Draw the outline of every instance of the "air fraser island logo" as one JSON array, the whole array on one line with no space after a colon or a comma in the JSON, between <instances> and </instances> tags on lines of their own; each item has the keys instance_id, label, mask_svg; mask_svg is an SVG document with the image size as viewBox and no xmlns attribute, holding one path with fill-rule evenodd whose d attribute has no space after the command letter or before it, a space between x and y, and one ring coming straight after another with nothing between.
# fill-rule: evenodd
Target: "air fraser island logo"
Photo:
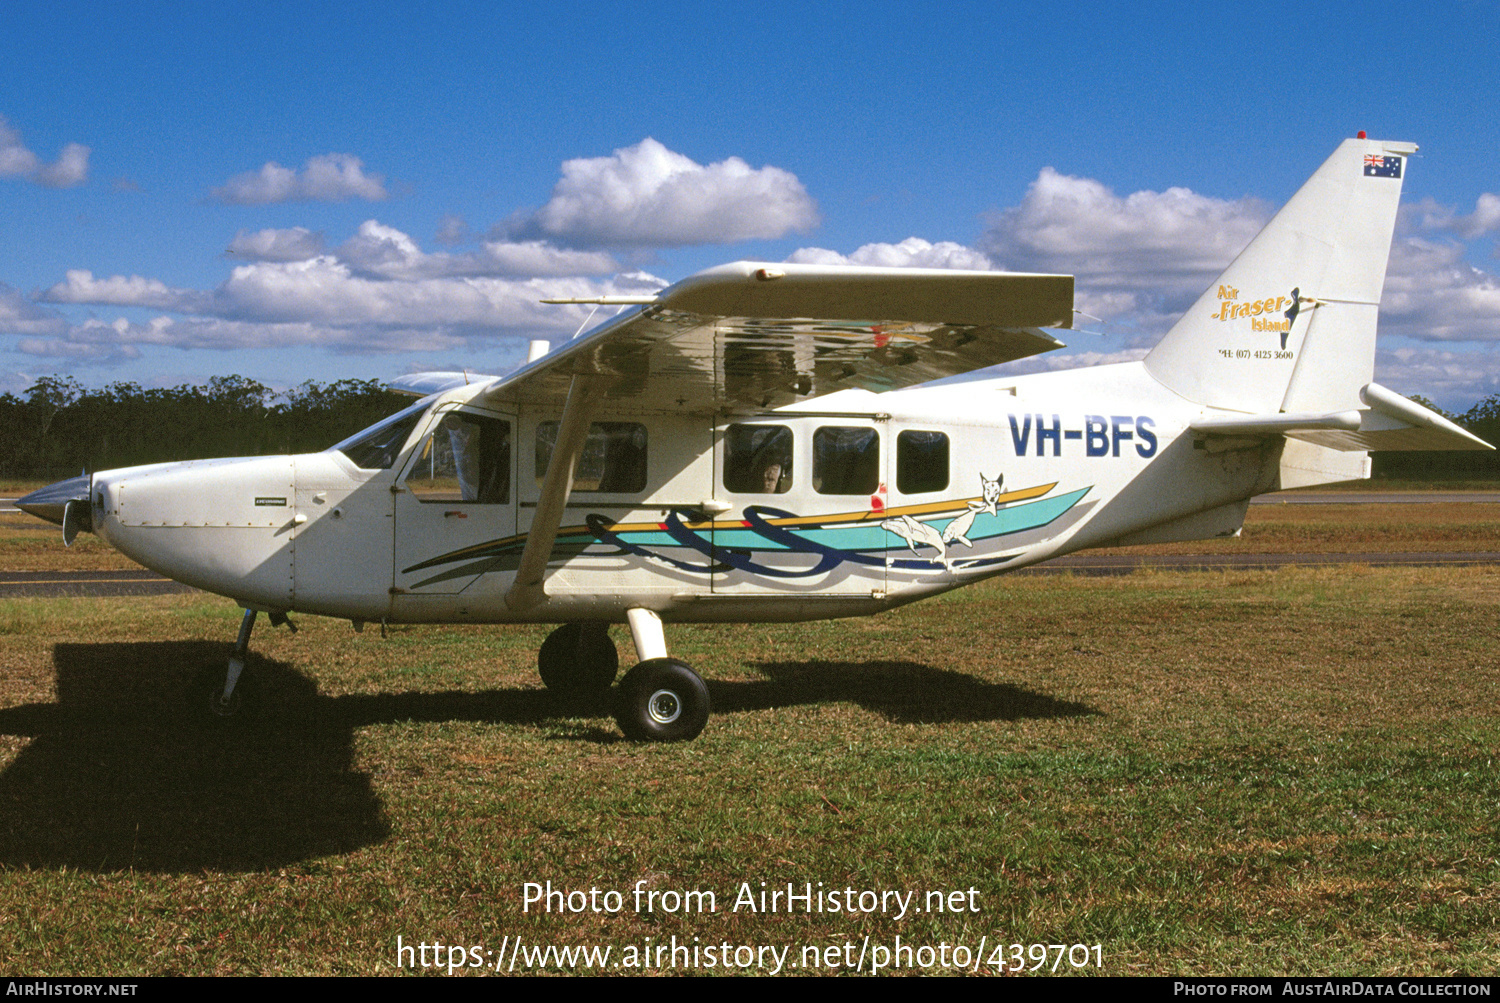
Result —
<instances>
[{"instance_id":1,"label":"air fraser island logo","mask_svg":"<svg viewBox=\"0 0 1500 1003\"><path fill-rule=\"evenodd\" d=\"M1252 331L1276 332L1280 334L1280 347L1284 350L1293 324L1300 310L1300 288L1293 288L1288 296L1269 297L1253 301L1239 301L1239 289L1221 284L1218 288L1219 310L1209 318L1221 321L1239 318L1250 318Z\"/></svg>"}]
</instances>

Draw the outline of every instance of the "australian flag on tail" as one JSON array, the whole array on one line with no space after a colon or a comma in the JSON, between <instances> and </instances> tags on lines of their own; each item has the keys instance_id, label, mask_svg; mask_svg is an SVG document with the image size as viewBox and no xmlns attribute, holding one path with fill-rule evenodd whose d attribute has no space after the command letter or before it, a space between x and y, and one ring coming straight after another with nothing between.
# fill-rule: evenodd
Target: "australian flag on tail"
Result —
<instances>
[{"instance_id":1,"label":"australian flag on tail","mask_svg":"<svg viewBox=\"0 0 1500 1003\"><path fill-rule=\"evenodd\" d=\"M1398 156L1384 156L1376 154L1365 155L1363 174L1367 177L1401 178L1402 158Z\"/></svg>"}]
</instances>

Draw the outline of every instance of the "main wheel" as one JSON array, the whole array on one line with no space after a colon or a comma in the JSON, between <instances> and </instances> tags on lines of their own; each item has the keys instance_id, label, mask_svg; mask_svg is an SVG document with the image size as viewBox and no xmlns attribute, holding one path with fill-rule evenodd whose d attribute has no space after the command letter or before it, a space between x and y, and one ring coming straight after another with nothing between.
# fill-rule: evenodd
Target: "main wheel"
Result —
<instances>
[{"instance_id":1,"label":"main wheel","mask_svg":"<svg viewBox=\"0 0 1500 1003\"><path fill-rule=\"evenodd\" d=\"M698 736L705 726L710 714L710 700L706 684L687 664L668 657L645 660L632 668L621 681L617 698L616 719L624 734L633 740L670 742L690 740Z\"/></svg>"},{"instance_id":2,"label":"main wheel","mask_svg":"<svg viewBox=\"0 0 1500 1003\"><path fill-rule=\"evenodd\" d=\"M613 683L618 671L618 654L609 636L607 624L573 624L564 624L552 632L543 644L538 655L539 674L548 690L566 697L580 697L602 694Z\"/></svg>"}]
</instances>

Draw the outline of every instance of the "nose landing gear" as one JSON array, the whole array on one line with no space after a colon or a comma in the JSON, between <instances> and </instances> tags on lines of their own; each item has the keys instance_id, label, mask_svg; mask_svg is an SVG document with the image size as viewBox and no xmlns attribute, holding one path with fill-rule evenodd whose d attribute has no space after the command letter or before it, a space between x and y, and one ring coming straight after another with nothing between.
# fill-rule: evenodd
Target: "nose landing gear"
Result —
<instances>
[{"instance_id":1,"label":"nose landing gear","mask_svg":"<svg viewBox=\"0 0 1500 1003\"><path fill-rule=\"evenodd\" d=\"M227 663L227 671L206 667L195 680L192 692L192 708L195 715L210 723L220 723L242 716L253 699L252 677L244 675L249 640L257 615L257 610L245 608L235 644Z\"/></svg>"},{"instance_id":2,"label":"nose landing gear","mask_svg":"<svg viewBox=\"0 0 1500 1003\"><path fill-rule=\"evenodd\" d=\"M209 722L221 722L246 716L254 709L258 695L254 674L245 674L249 640L257 617L257 610L246 608L244 612L235 644L224 671L211 668L203 670L195 681L192 692L192 706L194 713ZM294 634L298 628L283 612L272 612L268 614L273 626L286 625Z\"/></svg>"}]
</instances>

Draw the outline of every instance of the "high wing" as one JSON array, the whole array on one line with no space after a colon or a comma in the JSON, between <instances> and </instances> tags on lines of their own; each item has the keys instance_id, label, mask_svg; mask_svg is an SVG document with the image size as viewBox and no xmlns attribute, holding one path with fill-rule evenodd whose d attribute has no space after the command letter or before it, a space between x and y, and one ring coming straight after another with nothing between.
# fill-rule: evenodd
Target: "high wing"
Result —
<instances>
[{"instance_id":1,"label":"high wing","mask_svg":"<svg viewBox=\"0 0 1500 1003\"><path fill-rule=\"evenodd\" d=\"M560 407L562 413L554 449L507 604L518 610L545 600L545 568L571 489L574 469L593 417L604 402L681 414L707 414L762 410L847 388L889 390L1033 355L1063 346L1039 328L1071 326L1074 279L1068 276L849 266L823 266L737 262L696 274L650 298L599 299L592 302L632 303L637 307L495 383L482 394L489 402Z\"/></svg>"},{"instance_id":2,"label":"high wing","mask_svg":"<svg viewBox=\"0 0 1500 1003\"><path fill-rule=\"evenodd\" d=\"M484 396L498 402L563 406L574 377L587 377L603 399L682 414L763 410L847 388L888 391L1062 348L1062 343L1040 328L1070 328L1073 309L1072 276L902 268L737 262L698 273L652 297L560 301L634 304L631 310L494 384Z\"/></svg>"}]
</instances>

